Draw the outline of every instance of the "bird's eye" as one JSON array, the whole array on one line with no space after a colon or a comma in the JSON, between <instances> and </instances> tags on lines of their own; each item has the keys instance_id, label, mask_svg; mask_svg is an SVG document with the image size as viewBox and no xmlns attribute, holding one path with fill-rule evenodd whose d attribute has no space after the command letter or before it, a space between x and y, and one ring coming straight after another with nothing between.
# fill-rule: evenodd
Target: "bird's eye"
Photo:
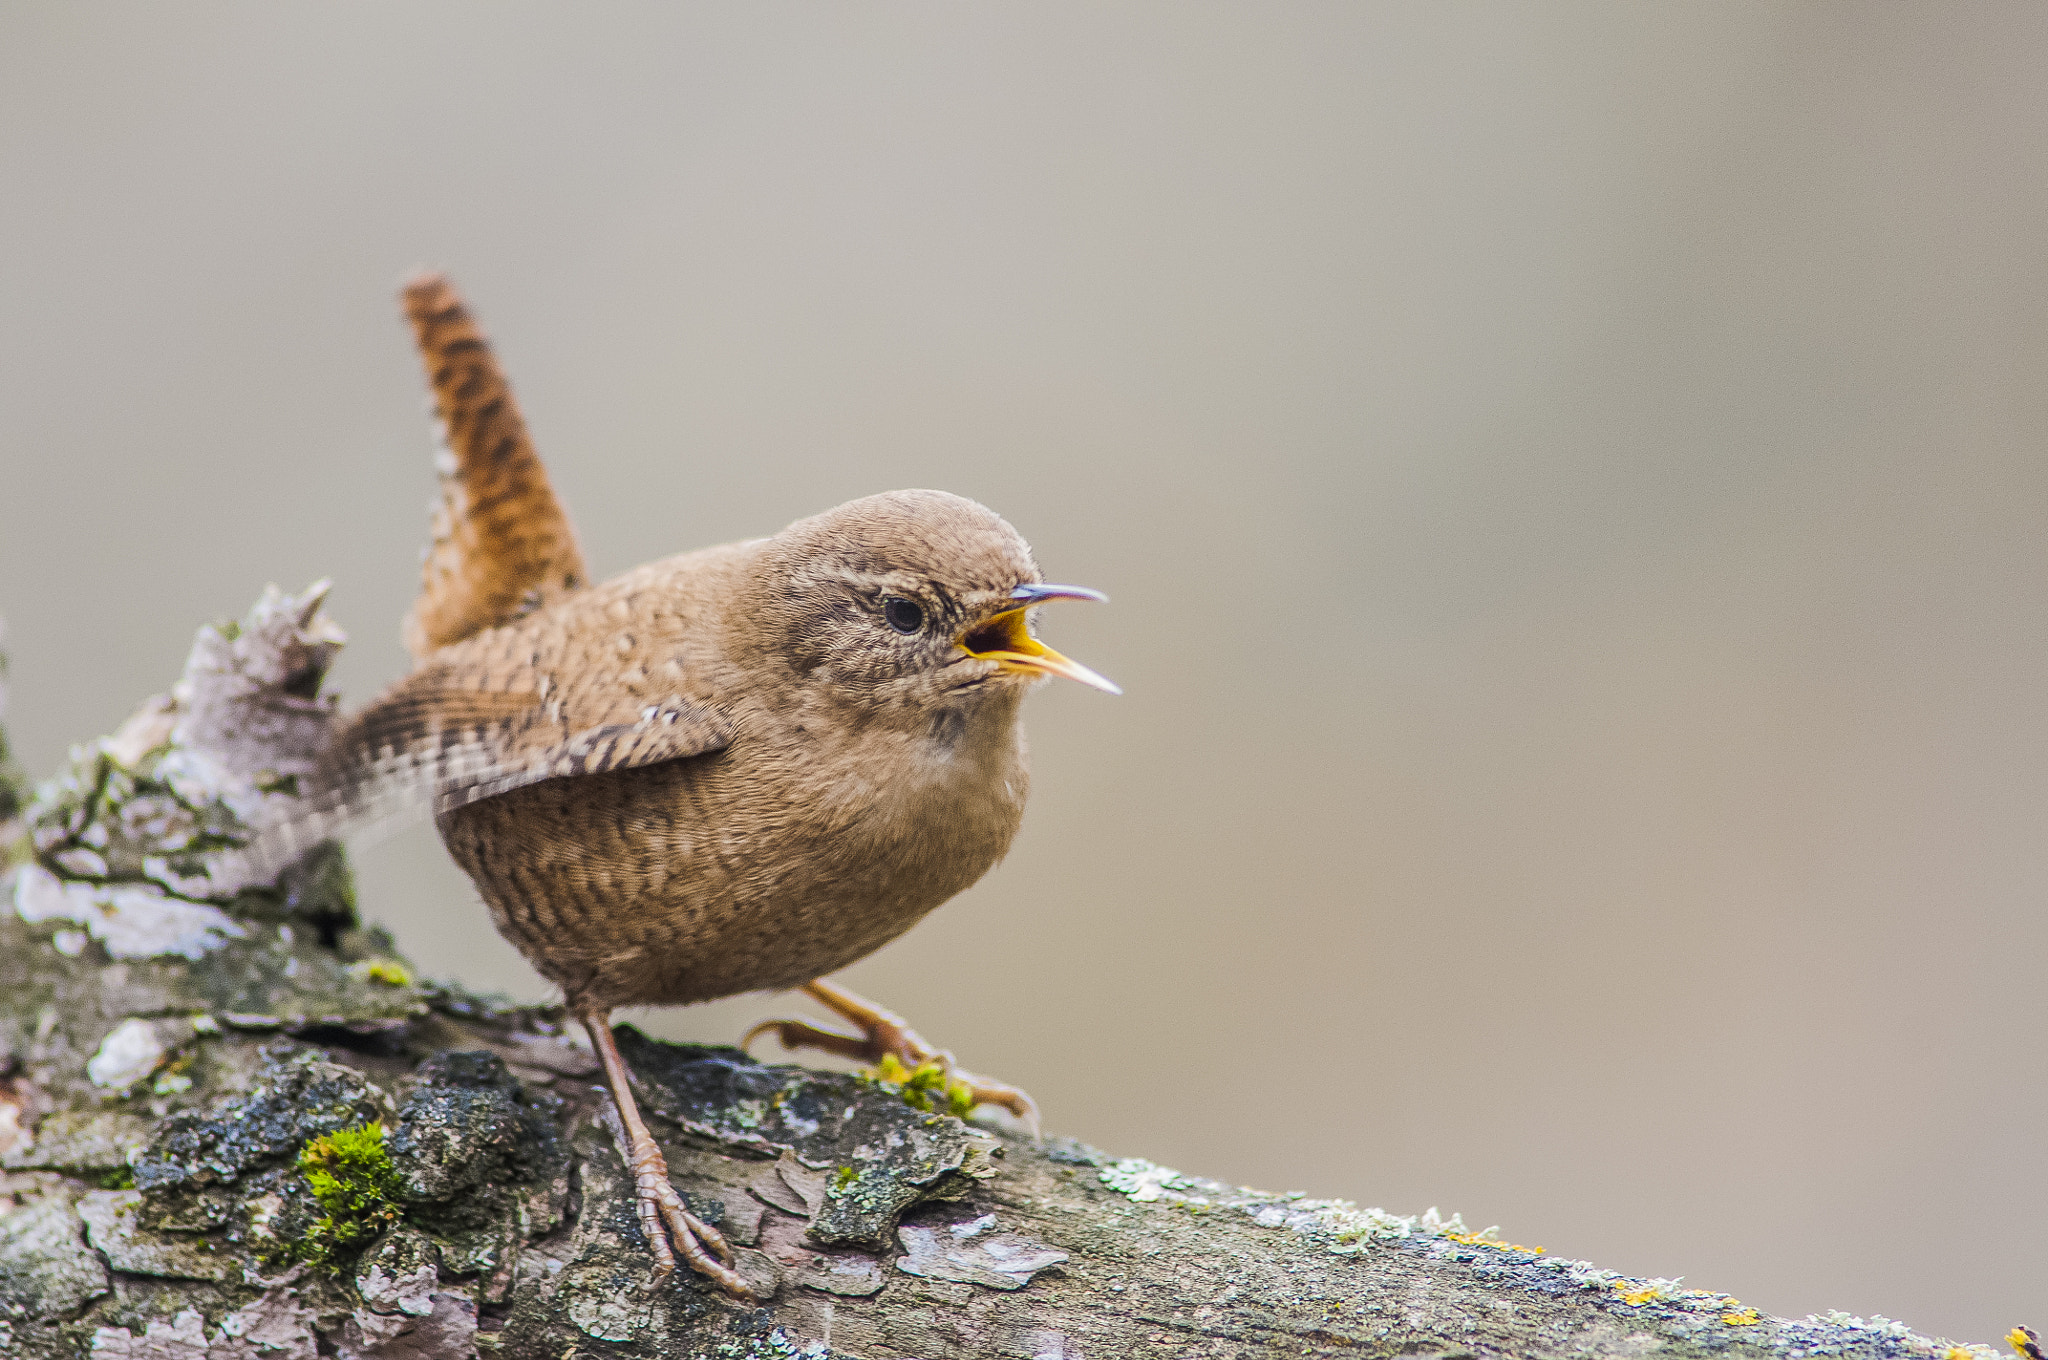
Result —
<instances>
[{"instance_id":1,"label":"bird's eye","mask_svg":"<svg viewBox=\"0 0 2048 1360\"><path fill-rule=\"evenodd\" d=\"M893 629L904 634L916 633L923 627L925 620L924 609L914 601L901 597L889 597L884 604L884 618Z\"/></svg>"}]
</instances>

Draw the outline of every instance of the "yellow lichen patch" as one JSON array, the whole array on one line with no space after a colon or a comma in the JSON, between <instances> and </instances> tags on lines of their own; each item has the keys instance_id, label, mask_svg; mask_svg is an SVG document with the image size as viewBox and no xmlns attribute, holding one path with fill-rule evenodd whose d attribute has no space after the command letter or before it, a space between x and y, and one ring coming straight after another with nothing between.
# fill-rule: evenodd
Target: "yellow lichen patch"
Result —
<instances>
[{"instance_id":1,"label":"yellow lichen patch","mask_svg":"<svg viewBox=\"0 0 2048 1360\"><path fill-rule=\"evenodd\" d=\"M1491 1235L1492 1229L1483 1232L1465 1233L1446 1231L1442 1235L1449 1240L1465 1245L1485 1246L1503 1250L1525 1252L1533 1254L1543 1254L1546 1249L1541 1246L1530 1247L1503 1241Z\"/></svg>"},{"instance_id":2,"label":"yellow lichen patch","mask_svg":"<svg viewBox=\"0 0 2048 1360\"><path fill-rule=\"evenodd\" d=\"M886 1054L862 1076L896 1094L913 1108L932 1114L944 1113L963 1118L971 1112L976 1102L972 1086L948 1073L944 1065L935 1059L924 1062L914 1069L908 1068L895 1054Z\"/></svg>"},{"instance_id":3,"label":"yellow lichen patch","mask_svg":"<svg viewBox=\"0 0 2048 1360\"><path fill-rule=\"evenodd\" d=\"M884 1053L879 1061L863 1074L873 1081L903 1084L912 1073L894 1053Z\"/></svg>"},{"instance_id":4,"label":"yellow lichen patch","mask_svg":"<svg viewBox=\"0 0 2048 1360\"><path fill-rule=\"evenodd\" d=\"M1679 1289L1680 1280L1658 1278L1645 1281L1633 1280L1624 1277L1612 1281L1623 1302L1632 1305L1639 1305L1655 1301L1670 1300L1685 1292Z\"/></svg>"},{"instance_id":5,"label":"yellow lichen patch","mask_svg":"<svg viewBox=\"0 0 2048 1360\"><path fill-rule=\"evenodd\" d=\"M350 965L348 972L359 981L390 987L401 987L409 985L412 981L409 971L402 963L388 959L368 959Z\"/></svg>"},{"instance_id":6,"label":"yellow lichen patch","mask_svg":"<svg viewBox=\"0 0 2048 1360\"><path fill-rule=\"evenodd\" d=\"M1735 1307L1736 1300L1730 1299L1730 1310L1721 1315L1720 1321L1729 1326L1749 1326L1761 1322L1761 1315L1757 1309L1750 1307Z\"/></svg>"}]
</instances>

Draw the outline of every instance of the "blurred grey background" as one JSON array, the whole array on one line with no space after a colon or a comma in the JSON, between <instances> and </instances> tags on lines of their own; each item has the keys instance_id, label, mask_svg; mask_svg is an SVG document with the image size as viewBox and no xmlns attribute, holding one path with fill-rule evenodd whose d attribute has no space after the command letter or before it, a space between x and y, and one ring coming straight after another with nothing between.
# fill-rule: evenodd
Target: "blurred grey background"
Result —
<instances>
[{"instance_id":1,"label":"blurred grey background","mask_svg":"<svg viewBox=\"0 0 2048 1360\"><path fill-rule=\"evenodd\" d=\"M1036 793L1020 844L988 880L844 978L1043 1103L1051 1129L1196 1172L1415 1212L1433 1204L1552 1251L1723 1290L1782 1314L1840 1308L1979 1341L2048 1317L2048 1028L2042 1020L2048 846L2048 12L2037 5L1170 4L129 6L38 3L0 7L0 607L10 617L16 744L38 772L176 676L195 625L326 573L353 638L337 681L358 700L396 675L431 481L423 388L392 294L411 267L449 268L496 340L597 571L747 535L871 490L937 485L988 501L1032 539L1049 576L1109 590L1112 606L1048 610L1047 637L1126 684L1122 700L1062 685L1032 700ZM359 856L366 905L427 968L530 997L541 992L425 829ZM726 1042L784 1001L757 998L646 1018L659 1033Z\"/></svg>"}]
</instances>

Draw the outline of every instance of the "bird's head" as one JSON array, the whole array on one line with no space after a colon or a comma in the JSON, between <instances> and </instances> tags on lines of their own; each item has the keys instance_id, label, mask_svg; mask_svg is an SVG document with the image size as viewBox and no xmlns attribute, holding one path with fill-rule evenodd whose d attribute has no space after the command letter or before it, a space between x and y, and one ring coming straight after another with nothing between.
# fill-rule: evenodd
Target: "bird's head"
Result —
<instances>
[{"instance_id":1,"label":"bird's head","mask_svg":"<svg viewBox=\"0 0 2048 1360\"><path fill-rule=\"evenodd\" d=\"M1114 683L1036 640L1030 628L1033 607L1052 599L1105 599L1095 590L1044 584L1026 542L1007 522L977 502L939 491L911 490L865 497L796 523L759 544L761 568L749 606L762 641L802 675L829 681L849 699L870 706L918 711L937 706L976 706L1056 675L1119 694Z\"/></svg>"}]
</instances>

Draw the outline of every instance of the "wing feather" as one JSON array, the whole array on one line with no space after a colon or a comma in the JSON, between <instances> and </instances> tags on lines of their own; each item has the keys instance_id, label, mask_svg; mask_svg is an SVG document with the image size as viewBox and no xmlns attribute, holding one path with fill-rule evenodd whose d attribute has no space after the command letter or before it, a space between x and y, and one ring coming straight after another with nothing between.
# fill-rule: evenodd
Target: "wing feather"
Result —
<instances>
[{"instance_id":1,"label":"wing feather","mask_svg":"<svg viewBox=\"0 0 2048 1360\"><path fill-rule=\"evenodd\" d=\"M428 812L439 814L543 780L591 775L716 752L730 744L731 726L713 709L677 700L631 708L632 698L597 703L591 695L542 697L548 688L496 691L473 688L453 666L432 664L406 678L342 727L294 802L277 821L264 827L245 855L257 870L275 870L324 839L363 836Z\"/></svg>"}]
</instances>

